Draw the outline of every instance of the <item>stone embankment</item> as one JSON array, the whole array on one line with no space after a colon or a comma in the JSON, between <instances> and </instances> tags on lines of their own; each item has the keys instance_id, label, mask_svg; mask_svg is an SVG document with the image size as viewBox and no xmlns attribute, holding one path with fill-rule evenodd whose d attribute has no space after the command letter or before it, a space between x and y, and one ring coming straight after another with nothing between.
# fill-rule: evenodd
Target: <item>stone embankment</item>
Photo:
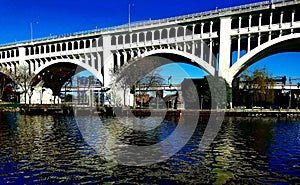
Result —
<instances>
[{"instance_id":1,"label":"stone embankment","mask_svg":"<svg viewBox=\"0 0 300 185\"><path fill-rule=\"evenodd\" d=\"M100 116L118 116L116 117L129 116L145 117L154 116L169 116L196 115L202 117L218 116L233 117L289 117L300 118L300 109L280 109L276 110L264 109L235 109L203 110L189 110L169 109L167 110L163 109L159 110L155 109L152 110L148 109L135 109L116 107L118 108L106 107L83 107L63 105L23 105L10 103L6 103L2 102L0 105L0 112L19 112L22 114L56 114L71 115L84 115L97 114Z\"/></svg>"}]
</instances>

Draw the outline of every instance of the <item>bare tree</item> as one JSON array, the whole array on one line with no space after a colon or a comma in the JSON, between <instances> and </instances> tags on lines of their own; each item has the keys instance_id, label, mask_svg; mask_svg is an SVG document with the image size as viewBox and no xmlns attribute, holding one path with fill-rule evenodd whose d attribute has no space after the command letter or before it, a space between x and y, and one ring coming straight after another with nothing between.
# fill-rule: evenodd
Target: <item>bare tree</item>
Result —
<instances>
[{"instance_id":1,"label":"bare tree","mask_svg":"<svg viewBox=\"0 0 300 185\"><path fill-rule=\"evenodd\" d=\"M165 80L160 74L161 70L160 68L156 68L136 84L143 88L143 90L140 89L139 94L140 99L141 97L141 107L143 107L144 100L143 99L145 96L149 91L152 87L156 87L161 85L163 84Z\"/></svg>"},{"instance_id":2,"label":"bare tree","mask_svg":"<svg viewBox=\"0 0 300 185\"><path fill-rule=\"evenodd\" d=\"M27 94L29 98L29 104L33 92L32 85L34 76L36 76L32 73L30 73L29 67L24 65L21 65L17 67L17 72L9 72L9 76L11 77L12 81L14 81L17 86L21 90L20 94L24 94L25 101L25 105L27 102Z\"/></svg>"},{"instance_id":3,"label":"bare tree","mask_svg":"<svg viewBox=\"0 0 300 185\"><path fill-rule=\"evenodd\" d=\"M160 71L162 71L158 68L153 68L158 66L141 65L142 62L140 62L134 66L131 66L125 69L115 71L112 78L116 87L117 88L121 88L124 92L124 102L125 100L125 93L126 89L131 89L131 92L134 96L134 109L136 105L136 90L137 88L141 89L142 88L144 90L140 90L138 95L141 99L141 108L143 105L143 99L146 93L148 93L151 88L151 87L156 86L162 85L164 82L164 78L160 75ZM149 69L153 69L150 72Z\"/></svg>"},{"instance_id":4,"label":"bare tree","mask_svg":"<svg viewBox=\"0 0 300 185\"><path fill-rule=\"evenodd\" d=\"M145 87L147 83L148 89L156 83L158 85L158 81L161 81L158 79L162 79L162 77L158 75L160 71L157 71L157 68L163 65L168 64L173 62L172 60L158 56L147 56L149 57L141 58L137 58L132 61L126 63L120 68L116 68L111 71L112 87L113 87L120 90L121 87L124 91L124 98L125 96L125 90L131 87L131 91L133 95L134 93L134 98L136 98L135 93L136 89L136 85L142 82ZM134 101L134 109L135 107L135 99Z\"/></svg>"}]
</instances>

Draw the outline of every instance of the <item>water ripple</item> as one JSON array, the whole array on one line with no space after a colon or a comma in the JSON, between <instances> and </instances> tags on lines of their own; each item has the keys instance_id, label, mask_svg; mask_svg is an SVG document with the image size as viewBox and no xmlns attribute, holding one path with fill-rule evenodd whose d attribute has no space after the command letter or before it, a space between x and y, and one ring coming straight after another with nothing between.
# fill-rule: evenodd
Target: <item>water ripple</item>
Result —
<instances>
[{"instance_id":1,"label":"water ripple","mask_svg":"<svg viewBox=\"0 0 300 185\"><path fill-rule=\"evenodd\" d=\"M96 122L93 117L83 117L75 119L71 117L55 116L27 116L7 113L0 115L0 184L100 184L104 183L121 184L258 184L262 183L281 184L289 184L299 182L300 178L300 122L296 120L292 121L286 121L270 119L259 119L229 118L225 120L220 131L210 147L203 149L199 149L199 144L206 125L206 119L201 119L193 136L183 148L168 160L148 166L134 167L119 165L113 159L115 154L122 150L114 144L118 139L125 144L132 144L146 146L154 144L165 139L173 132L177 125L176 119L163 121L159 125L151 120L145 120L144 124L149 124L144 127L137 125L137 120L126 119L121 123L116 119L106 118ZM82 136L84 131L95 144L103 146L101 151L97 152ZM185 133L181 134L173 142L180 142ZM136 125L141 129L135 130L127 125ZM84 128L78 128L78 121L84 123ZM104 159L104 154L112 159ZM114 137L107 137L109 132Z\"/></svg>"}]
</instances>

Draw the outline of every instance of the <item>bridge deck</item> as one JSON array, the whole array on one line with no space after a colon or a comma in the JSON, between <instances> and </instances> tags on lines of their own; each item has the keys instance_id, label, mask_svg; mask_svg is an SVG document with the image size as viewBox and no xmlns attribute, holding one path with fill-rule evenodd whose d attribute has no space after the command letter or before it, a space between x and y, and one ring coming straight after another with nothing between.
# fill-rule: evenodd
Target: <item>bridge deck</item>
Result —
<instances>
[{"instance_id":1,"label":"bridge deck","mask_svg":"<svg viewBox=\"0 0 300 185\"><path fill-rule=\"evenodd\" d=\"M213 10L197 13L167 18L155 20L143 21L135 22L131 23L130 28L132 30L138 30L147 29L160 26L164 26L176 23L177 24L189 21L194 21L208 19L225 16L229 16L231 15L245 13L254 11L265 10L270 8L270 1L264 1L255 3L237 6L219 9ZM18 41L13 43L0 44L0 49L8 49L12 47L36 44L41 44L55 41L56 43L61 41L78 39L88 37L97 36L121 32L128 32L128 23L123 25L117 26L104 28L100 28L78 32L76 32L62 36L53 36L35 39L33 40ZM273 0L273 4L277 7L283 6L300 4L300 0Z\"/></svg>"}]
</instances>

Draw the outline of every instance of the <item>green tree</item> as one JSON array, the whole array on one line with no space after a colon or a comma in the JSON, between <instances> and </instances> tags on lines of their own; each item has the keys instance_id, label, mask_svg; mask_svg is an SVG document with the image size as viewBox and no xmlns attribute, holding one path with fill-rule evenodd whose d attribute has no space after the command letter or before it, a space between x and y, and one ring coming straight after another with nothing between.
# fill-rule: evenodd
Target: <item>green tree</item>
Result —
<instances>
[{"instance_id":1,"label":"green tree","mask_svg":"<svg viewBox=\"0 0 300 185\"><path fill-rule=\"evenodd\" d=\"M260 106L267 105L274 103L275 96L274 93L274 89L275 81L272 77L272 74L268 72L266 67L261 68L257 68L253 71L247 70L240 75L240 81L244 84L244 88L249 91L253 90L253 97L254 101L259 103Z\"/></svg>"}]
</instances>

